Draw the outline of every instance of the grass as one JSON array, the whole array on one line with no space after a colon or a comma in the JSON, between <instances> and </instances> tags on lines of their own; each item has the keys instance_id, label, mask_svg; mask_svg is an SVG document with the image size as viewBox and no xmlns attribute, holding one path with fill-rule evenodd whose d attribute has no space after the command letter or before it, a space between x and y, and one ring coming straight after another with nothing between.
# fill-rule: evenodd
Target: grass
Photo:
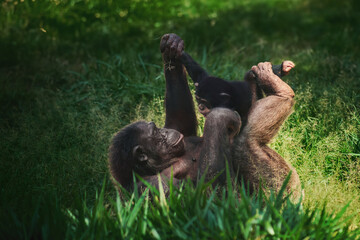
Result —
<instances>
[{"instance_id":1,"label":"grass","mask_svg":"<svg viewBox=\"0 0 360 240\"><path fill-rule=\"evenodd\" d=\"M289 211L300 219L290 226L302 236L317 237L308 232L315 226L333 226L323 233L338 236L347 231L347 223L351 231L359 228L360 218L360 93L360 55L358 42L360 37L357 1L240 1L222 3L215 1L150 1L122 1L118 3L110 1L4 1L0 10L0 128L0 202L0 225L9 227L5 233L22 233L13 238L30 238L39 234L52 239L60 228L59 238L99 238L103 236L142 237L150 236L156 238L155 230L160 237L185 237L206 238L214 236L247 238L239 225L230 226L234 222L246 225L247 220L251 223L252 235L248 238L272 238L265 226L267 219L278 237L285 238L289 232L276 229L277 224L290 224L285 220L268 219L262 215L274 202L270 199L265 206L259 207L259 214L242 215L245 208L244 202L216 196L210 201L200 188L193 189L185 187L184 191L176 194L167 202L148 202L146 196L134 196L136 200L116 202L116 193L108 178L107 150L112 135L128 123L141 119L153 120L160 126L164 120L163 97L165 88L161 59L158 46L161 35L168 32L176 32L185 40L186 48L210 73L228 79L240 79L251 66L261 61L270 60L276 64L289 58L298 65L286 80L297 94L294 110L271 146L294 165L300 176L305 192L302 209L286 204L274 209L282 214ZM118 220L121 215L133 218L132 227L122 232L124 220ZM308 228L300 222L313 213L314 217L308 220ZM192 218L195 225L184 229ZM146 212L148 220L139 220ZM119 233L111 236L108 229ZM340 212L348 204L346 212ZM327 225L319 219L331 222ZM106 184L102 191L104 176ZM220 220L229 222L221 225ZM205 120L199 116L199 123Z\"/></svg>"},{"instance_id":2,"label":"grass","mask_svg":"<svg viewBox=\"0 0 360 240\"><path fill-rule=\"evenodd\" d=\"M153 189L145 192L141 195L137 193L130 193L120 201L119 195L108 205L105 199L105 184L100 193L96 195L96 201L90 206L82 199L76 199L73 210L64 209L59 206L56 196L52 195L40 199L35 206L32 216L19 218L9 210L8 221L10 228L1 228L1 237L5 239L24 239L35 238L46 239L50 238L67 239L187 239L246 239L271 238L294 239L357 239L359 231L349 231L349 225L342 218L347 206L337 213L327 213L325 205L312 210L303 208L302 203L292 203L287 196L283 196L285 184L278 195L271 194L268 198L262 191L256 196L251 196L242 188L229 186L226 190L212 190L202 179L196 189L188 182L179 189L171 187L169 198L165 198L164 193ZM185 205L187 210L183 211Z\"/></svg>"}]
</instances>

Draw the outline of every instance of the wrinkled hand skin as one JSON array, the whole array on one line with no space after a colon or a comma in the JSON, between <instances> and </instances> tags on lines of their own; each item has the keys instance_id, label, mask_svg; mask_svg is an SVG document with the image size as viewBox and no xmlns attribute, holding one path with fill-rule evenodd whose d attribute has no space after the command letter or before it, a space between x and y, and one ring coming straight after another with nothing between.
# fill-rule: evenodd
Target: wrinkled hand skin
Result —
<instances>
[{"instance_id":1,"label":"wrinkled hand skin","mask_svg":"<svg viewBox=\"0 0 360 240\"><path fill-rule=\"evenodd\" d=\"M170 34L166 34L161 38L160 45L160 50L162 54L164 62L166 63L177 62L181 63L180 62L179 60L183 53L184 49L184 42L178 35L171 33Z\"/></svg>"},{"instance_id":2,"label":"wrinkled hand skin","mask_svg":"<svg viewBox=\"0 0 360 240\"><path fill-rule=\"evenodd\" d=\"M276 79L276 75L273 73L272 68L272 64L269 62L262 62L257 65L258 66L254 66L250 69L253 71L257 78L264 79L271 79L275 77Z\"/></svg>"}]
</instances>

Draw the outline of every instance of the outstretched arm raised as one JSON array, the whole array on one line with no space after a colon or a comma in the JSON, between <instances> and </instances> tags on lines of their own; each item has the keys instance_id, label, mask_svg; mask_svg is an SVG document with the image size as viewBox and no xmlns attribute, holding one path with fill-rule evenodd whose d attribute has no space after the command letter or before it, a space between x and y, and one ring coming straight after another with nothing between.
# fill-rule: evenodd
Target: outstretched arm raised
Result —
<instances>
[{"instance_id":1,"label":"outstretched arm raised","mask_svg":"<svg viewBox=\"0 0 360 240\"><path fill-rule=\"evenodd\" d=\"M185 69L180 60L181 55L184 49L184 43L182 39L175 34L165 34L162 38L160 44L160 48L163 60L166 83L165 105L166 111L165 127L177 130L185 136L196 136L197 122L194 107L194 105L187 81Z\"/></svg>"}]
</instances>

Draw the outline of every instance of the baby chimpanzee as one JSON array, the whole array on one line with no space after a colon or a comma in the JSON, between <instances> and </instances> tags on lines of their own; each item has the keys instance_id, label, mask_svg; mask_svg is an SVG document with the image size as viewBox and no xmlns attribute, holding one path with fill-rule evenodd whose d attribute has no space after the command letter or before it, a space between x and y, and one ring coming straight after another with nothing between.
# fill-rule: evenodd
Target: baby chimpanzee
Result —
<instances>
[{"instance_id":1,"label":"baby chimpanzee","mask_svg":"<svg viewBox=\"0 0 360 240\"><path fill-rule=\"evenodd\" d=\"M256 78L255 74L251 71L247 72L245 76L245 81L227 81L217 77L211 76L196 62L192 59L190 55L183 51L181 57L182 62L193 81L196 88L196 99L198 103L198 108L201 114L205 116L209 113L212 108L217 107L223 107L232 109L236 111L240 114L242 122L242 126L245 126L250 108L253 102L263 97L262 90L257 85L255 80ZM280 77L287 75L292 68L295 67L294 63L290 61L285 61L280 65L273 65L272 69L275 74Z\"/></svg>"}]
</instances>

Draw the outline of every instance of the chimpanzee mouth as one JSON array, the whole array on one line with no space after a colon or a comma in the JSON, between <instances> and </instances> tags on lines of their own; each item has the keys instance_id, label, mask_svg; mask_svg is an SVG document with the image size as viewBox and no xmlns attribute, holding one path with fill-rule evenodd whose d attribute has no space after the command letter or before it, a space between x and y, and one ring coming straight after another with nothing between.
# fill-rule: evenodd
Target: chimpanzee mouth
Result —
<instances>
[{"instance_id":1,"label":"chimpanzee mouth","mask_svg":"<svg viewBox=\"0 0 360 240\"><path fill-rule=\"evenodd\" d=\"M175 147L176 146L183 140L184 136L184 135L180 133L180 135L176 142L173 144L171 145Z\"/></svg>"}]
</instances>

